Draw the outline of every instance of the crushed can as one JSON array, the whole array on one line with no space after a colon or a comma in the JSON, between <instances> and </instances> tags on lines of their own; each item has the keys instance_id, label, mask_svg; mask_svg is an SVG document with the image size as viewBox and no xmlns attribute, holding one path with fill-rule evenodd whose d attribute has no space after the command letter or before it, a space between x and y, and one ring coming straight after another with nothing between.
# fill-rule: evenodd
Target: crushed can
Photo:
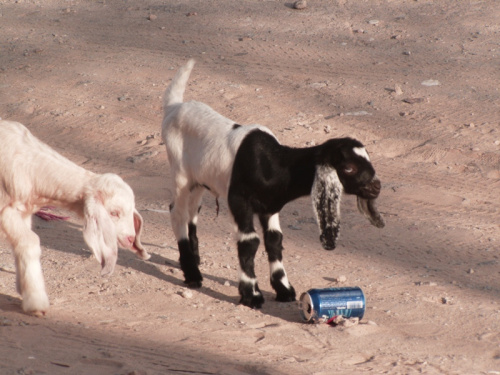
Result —
<instances>
[{"instance_id":1,"label":"crushed can","mask_svg":"<svg viewBox=\"0 0 500 375\"><path fill-rule=\"evenodd\" d=\"M331 287L333 288L311 289L301 295L299 302L299 307L303 321L316 323L325 322L339 315L345 318L358 318L360 321L364 315L366 302L363 291L358 287Z\"/></svg>"}]
</instances>

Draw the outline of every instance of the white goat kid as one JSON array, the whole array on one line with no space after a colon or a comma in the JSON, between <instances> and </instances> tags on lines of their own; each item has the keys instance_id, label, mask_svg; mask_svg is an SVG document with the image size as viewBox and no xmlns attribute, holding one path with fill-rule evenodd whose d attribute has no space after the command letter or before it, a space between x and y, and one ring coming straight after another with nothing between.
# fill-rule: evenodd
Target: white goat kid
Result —
<instances>
[{"instance_id":1,"label":"white goat kid","mask_svg":"<svg viewBox=\"0 0 500 375\"><path fill-rule=\"evenodd\" d=\"M171 213L172 226L177 240L180 254L180 264L187 284L192 287L201 287L202 277L198 267L200 261L196 231L197 218L203 192L205 188L217 197L227 198L229 207L238 229L238 239L237 243L240 268L239 290L241 297L240 303L251 307L260 308L264 300L254 272L254 258L260 241L254 227L254 216L258 217L264 233L264 244L269 260L271 285L276 290L276 299L283 302L296 300L296 292L289 282L282 261L282 234L279 222L279 213L285 204L302 196L311 195L320 231L320 240L324 248L330 250L335 248L340 226L340 201L342 193L357 195L359 209L376 227L384 227L384 222L375 206L375 200L380 193L381 185L364 147L359 141L351 138L330 139L321 145L307 148L293 148L281 145L269 129L260 125L241 126L219 114L205 104L195 101L183 102L183 95L194 61L190 60L174 77L164 96L164 117L162 127L162 136L166 146L175 190Z\"/></svg>"},{"instance_id":2,"label":"white goat kid","mask_svg":"<svg viewBox=\"0 0 500 375\"><path fill-rule=\"evenodd\" d=\"M0 120L0 137L2 144L0 151L0 228L4 233L12 246L15 259L17 288L22 297L22 307L25 312L40 315L45 314L49 306L40 261L41 250L39 237L31 230L31 217L43 206L52 205L71 210L84 219L83 237L102 267L101 274L107 275L112 273L116 264L119 246L134 251L142 260L150 257L140 242L143 220L135 207L133 190L116 174L95 174L80 167L59 154L31 134L27 128L20 123Z\"/></svg>"}]
</instances>

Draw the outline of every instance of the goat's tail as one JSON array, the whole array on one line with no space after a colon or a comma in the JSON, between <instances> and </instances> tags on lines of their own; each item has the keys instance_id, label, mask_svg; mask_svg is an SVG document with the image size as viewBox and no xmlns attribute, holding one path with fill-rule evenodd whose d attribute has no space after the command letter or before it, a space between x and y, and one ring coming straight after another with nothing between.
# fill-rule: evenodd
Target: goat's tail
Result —
<instances>
[{"instance_id":1,"label":"goat's tail","mask_svg":"<svg viewBox=\"0 0 500 375\"><path fill-rule=\"evenodd\" d=\"M194 59L190 59L185 65L180 68L165 91L163 101L164 110L170 105L183 102L183 97L186 85L189 78L191 72L195 63Z\"/></svg>"}]
</instances>

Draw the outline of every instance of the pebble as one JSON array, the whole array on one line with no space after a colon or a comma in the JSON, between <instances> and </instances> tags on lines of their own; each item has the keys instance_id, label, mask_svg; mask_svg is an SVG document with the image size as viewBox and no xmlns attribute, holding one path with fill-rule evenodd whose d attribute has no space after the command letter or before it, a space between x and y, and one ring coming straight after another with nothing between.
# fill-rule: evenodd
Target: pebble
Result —
<instances>
[{"instance_id":1,"label":"pebble","mask_svg":"<svg viewBox=\"0 0 500 375\"><path fill-rule=\"evenodd\" d=\"M3 265L1 266L0 267L0 271L6 272L9 273L15 273L16 271L14 266L7 265Z\"/></svg>"},{"instance_id":2,"label":"pebble","mask_svg":"<svg viewBox=\"0 0 500 375\"><path fill-rule=\"evenodd\" d=\"M307 3L306 0L299 0L294 2L293 7L295 9L301 10L306 8L307 7Z\"/></svg>"},{"instance_id":3,"label":"pebble","mask_svg":"<svg viewBox=\"0 0 500 375\"><path fill-rule=\"evenodd\" d=\"M191 290L187 289L183 290L178 293L181 297L188 299L191 299L193 296L193 294Z\"/></svg>"},{"instance_id":4,"label":"pebble","mask_svg":"<svg viewBox=\"0 0 500 375\"><path fill-rule=\"evenodd\" d=\"M420 83L424 86L436 86L440 85L440 82L438 80L434 80L430 79L431 80L426 80Z\"/></svg>"},{"instance_id":5,"label":"pebble","mask_svg":"<svg viewBox=\"0 0 500 375\"><path fill-rule=\"evenodd\" d=\"M343 275L339 276L333 279L337 282L340 283L345 283L347 281L347 277Z\"/></svg>"},{"instance_id":6,"label":"pebble","mask_svg":"<svg viewBox=\"0 0 500 375\"><path fill-rule=\"evenodd\" d=\"M394 88L394 94L398 96L403 94L403 92L400 86L401 85L396 84Z\"/></svg>"},{"instance_id":7,"label":"pebble","mask_svg":"<svg viewBox=\"0 0 500 375\"><path fill-rule=\"evenodd\" d=\"M379 24L379 20L373 19L375 20L370 20L369 19L368 24L373 25L377 25Z\"/></svg>"},{"instance_id":8,"label":"pebble","mask_svg":"<svg viewBox=\"0 0 500 375\"><path fill-rule=\"evenodd\" d=\"M472 274L475 272L474 269L470 268L467 272L467 273Z\"/></svg>"},{"instance_id":9,"label":"pebble","mask_svg":"<svg viewBox=\"0 0 500 375\"><path fill-rule=\"evenodd\" d=\"M156 151L148 151L132 157L128 157L126 160L132 163L136 163L148 158L150 158L155 156L160 152Z\"/></svg>"},{"instance_id":10,"label":"pebble","mask_svg":"<svg viewBox=\"0 0 500 375\"><path fill-rule=\"evenodd\" d=\"M342 114L345 116L363 116L372 115L369 112L365 111L358 111L354 112L348 112Z\"/></svg>"},{"instance_id":11,"label":"pebble","mask_svg":"<svg viewBox=\"0 0 500 375\"><path fill-rule=\"evenodd\" d=\"M347 319L340 315L336 317L335 318L332 323L336 326L342 326L346 328L348 328L357 325L359 322L359 318L355 317L356 318L351 318Z\"/></svg>"},{"instance_id":12,"label":"pebble","mask_svg":"<svg viewBox=\"0 0 500 375\"><path fill-rule=\"evenodd\" d=\"M151 21L153 21L157 19L157 16L153 14L150 14L147 19Z\"/></svg>"}]
</instances>

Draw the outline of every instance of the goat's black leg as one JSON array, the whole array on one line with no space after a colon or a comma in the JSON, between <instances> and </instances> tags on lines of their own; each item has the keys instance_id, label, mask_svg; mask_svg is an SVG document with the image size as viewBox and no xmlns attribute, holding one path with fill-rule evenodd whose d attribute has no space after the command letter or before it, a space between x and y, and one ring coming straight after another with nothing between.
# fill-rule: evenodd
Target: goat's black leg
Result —
<instances>
[{"instance_id":1,"label":"goat's black leg","mask_svg":"<svg viewBox=\"0 0 500 375\"><path fill-rule=\"evenodd\" d=\"M201 201L202 189L192 189L184 188L179 191L174 203L171 207L171 216L172 226L177 240L180 257L179 259L181 268L184 274L185 282L190 288L197 288L201 287L203 278L199 269L200 258L198 248L198 240L196 234L196 227L197 215L199 208L199 202Z\"/></svg>"},{"instance_id":2,"label":"goat's black leg","mask_svg":"<svg viewBox=\"0 0 500 375\"><path fill-rule=\"evenodd\" d=\"M276 292L276 300L282 302L296 301L296 293L292 285L289 283L287 275L282 262L282 249L283 251L282 241L283 237L279 223L279 214L277 213L273 215L260 215L259 218L263 229L265 248L268 255L268 259L270 268L270 281L273 288Z\"/></svg>"},{"instance_id":3,"label":"goat's black leg","mask_svg":"<svg viewBox=\"0 0 500 375\"><path fill-rule=\"evenodd\" d=\"M197 231L197 222L199 213L201 209L201 201L204 190L204 188L198 185L191 189L191 193L189 201L189 208L188 206L190 220L188 226L188 235L192 251L194 255L197 266L200 264L200 259L198 242Z\"/></svg>"},{"instance_id":4,"label":"goat's black leg","mask_svg":"<svg viewBox=\"0 0 500 375\"><path fill-rule=\"evenodd\" d=\"M257 279L254 270L254 258L260 241L255 231L249 233L239 232L239 239L237 244L238 248L238 254L240 265L240 269L239 292L241 297L240 302L242 304L254 308L260 308L264 302L263 296L258 286Z\"/></svg>"},{"instance_id":5,"label":"goat's black leg","mask_svg":"<svg viewBox=\"0 0 500 375\"><path fill-rule=\"evenodd\" d=\"M197 231L197 225L192 222L188 224L188 231L189 241L191 248L192 253L193 253L196 264L199 265L200 263L200 259L198 242Z\"/></svg>"},{"instance_id":6,"label":"goat's black leg","mask_svg":"<svg viewBox=\"0 0 500 375\"><path fill-rule=\"evenodd\" d=\"M230 209L238 228L238 239L237 244L240 269L239 291L241 298L239 303L254 308L260 308L264 302L263 296L258 286L257 280L254 269L254 260L260 241L253 224L253 213L245 198L233 193L230 188L228 198L228 202Z\"/></svg>"}]
</instances>

